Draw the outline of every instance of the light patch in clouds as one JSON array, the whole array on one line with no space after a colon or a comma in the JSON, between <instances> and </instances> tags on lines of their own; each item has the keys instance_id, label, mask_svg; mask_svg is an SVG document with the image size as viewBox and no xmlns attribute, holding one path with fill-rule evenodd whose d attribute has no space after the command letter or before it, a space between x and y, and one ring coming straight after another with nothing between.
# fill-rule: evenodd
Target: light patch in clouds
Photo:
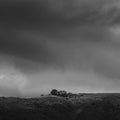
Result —
<instances>
[{"instance_id":1,"label":"light patch in clouds","mask_svg":"<svg viewBox=\"0 0 120 120\"><path fill-rule=\"evenodd\" d=\"M118 38L117 41L119 39L120 35L120 26L118 25L110 28L110 32L112 32L114 34L115 38ZM115 40L116 40L117 39L115 39Z\"/></svg>"},{"instance_id":2,"label":"light patch in clouds","mask_svg":"<svg viewBox=\"0 0 120 120\"><path fill-rule=\"evenodd\" d=\"M16 70L11 72L11 68L9 73L9 69L6 69L8 70L3 72L3 74L0 70L0 86L4 88L11 89L17 89L22 90L26 84L26 81L25 76L22 76L24 75L17 71L16 73Z\"/></svg>"},{"instance_id":3,"label":"light patch in clouds","mask_svg":"<svg viewBox=\"0 0 120 120\"><path fill-rule=\"evenodd\" d=\"M0 94L5 94L3 95L10 94L8 95L12 94L11 95L15 94L13 92L14 90L17 97L17 94L22 94L23 91L24 93L24 89L27 84L27 79L26 75L22 73L19 69L16 68L14 64L9 61L4 60L4 62L1 58L0 61L1 59L0 68Z\"/></svg>"}]
</instances>

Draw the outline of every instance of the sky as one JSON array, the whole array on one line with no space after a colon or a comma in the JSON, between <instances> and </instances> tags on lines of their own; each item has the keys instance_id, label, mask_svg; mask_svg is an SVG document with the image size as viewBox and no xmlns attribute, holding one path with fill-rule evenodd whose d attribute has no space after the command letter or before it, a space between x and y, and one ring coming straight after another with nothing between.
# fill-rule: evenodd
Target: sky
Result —
<instances>
[{"instance_id":1,"label":"sky","mask_svg":"<svg viewBox=\"0 0 120 120\"><path fill-rule=\"evenodd\" d=\"M65 90L69 92L78 93L101 93L120 92L120 24L120 0L28 0L1 0L0 3L0 96L38 96L41 94L48 94L52 89Z\"/></svg>"}]
</instances>

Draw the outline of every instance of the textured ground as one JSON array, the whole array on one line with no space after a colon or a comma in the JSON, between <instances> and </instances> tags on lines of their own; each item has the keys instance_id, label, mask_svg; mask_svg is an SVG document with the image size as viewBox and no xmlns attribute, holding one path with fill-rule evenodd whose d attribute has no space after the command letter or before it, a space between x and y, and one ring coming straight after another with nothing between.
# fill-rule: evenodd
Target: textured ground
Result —
<instances>
[{"instance_id":1,"label":"textured ground","mask_svg":"<svg viewBox=\"0 0 120 120\"><path fill-rule=\"evenodd\" d=\"M46 96L38 98L9 98L1 97L0 100L0 120L120 120L120 94L79 94L78 96L69 98L65 98L52 96Z\"/></svg>"}]
</instances>

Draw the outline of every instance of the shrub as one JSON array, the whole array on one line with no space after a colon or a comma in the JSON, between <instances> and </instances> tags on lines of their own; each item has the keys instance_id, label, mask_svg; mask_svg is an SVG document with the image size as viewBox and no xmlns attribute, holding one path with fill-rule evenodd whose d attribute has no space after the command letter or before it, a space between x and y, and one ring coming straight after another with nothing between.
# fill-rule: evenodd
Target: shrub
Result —
<instances>
[{"instance_id":1,"label":"shrub","mask_svg":"<svg viewBox=\"0 0 120 120\"><path fill-rule=\"evenodd\" d=\"M50 91L51 95L58 95L58 91L56 89L52 89L51 93Z\"/></svg>"}]
</instances>

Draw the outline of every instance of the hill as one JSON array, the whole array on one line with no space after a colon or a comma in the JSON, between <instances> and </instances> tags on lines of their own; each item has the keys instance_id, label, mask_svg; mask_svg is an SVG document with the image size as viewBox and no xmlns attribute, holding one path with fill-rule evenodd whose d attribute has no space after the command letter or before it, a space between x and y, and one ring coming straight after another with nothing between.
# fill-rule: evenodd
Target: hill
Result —
<instances>
[{"instance_id":1,"label":"hill","mask_svg":"<svg viewBox=\"0 0 120 120\"><path fill-rule=\"evenodd\" d=\"M78 94L77 96L71 97L63 97L48 95L50 96L45 96L38 98L20 98L8 97L10 98L2 97L0 99L0 120L120 120L120 94L116 94Z\"/></svg>"}]
</instances>

